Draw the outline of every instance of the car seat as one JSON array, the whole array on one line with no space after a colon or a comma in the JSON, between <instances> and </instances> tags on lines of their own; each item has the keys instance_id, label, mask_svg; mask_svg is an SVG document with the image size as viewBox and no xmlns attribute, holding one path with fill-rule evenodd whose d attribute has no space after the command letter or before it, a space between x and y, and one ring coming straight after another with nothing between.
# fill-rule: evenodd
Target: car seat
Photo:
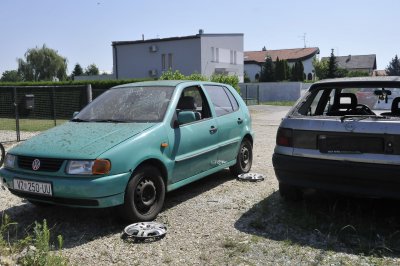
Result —
<instances>
[{"instance_id":1,"label":"car seat","mask_svg":"<svg viewBox=\"0 0 400 266\"><path fill-rule=\"evenodd\" d=\"M196 120L200 120L201 118L201 116L197 109L196 103L194 97L190 96L184 96L180 98L180 99L177 106L177 109L184 110L188 111L186 110L193 111L195 114Z\"/></svg>"},{"instance_id":2,"label":"car seat","mask_svg":"<svg viewBox=\"0 0 400 266\"><path fill-rule=\"evenodd\" d=\"M340 116L352 114L355 112L357 105L357 98L355 94L351 93L340 93L335 99L334 103L330 109L327 115L334 116Z\"/></svg>"},{"instance_id":3,"label":"car seat","mask_svg":"<svg viewBox=\"0 0 400 266\"><path fill-rule=\"evenodd\" d=\"M391 112L380 113L382 114L380 115L387 116L400 116L400 109L399 105L400 101L400 97L397 97L393 99L391 106Z\"/></svg>"}]
</instances>

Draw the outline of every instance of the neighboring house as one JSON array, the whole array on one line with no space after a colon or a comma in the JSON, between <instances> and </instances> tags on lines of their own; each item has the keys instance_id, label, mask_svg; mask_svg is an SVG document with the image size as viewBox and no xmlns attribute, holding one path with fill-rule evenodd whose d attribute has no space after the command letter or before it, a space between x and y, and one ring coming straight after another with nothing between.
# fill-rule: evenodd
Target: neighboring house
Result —
<instances>
[{"instance_id":1,"label":"neighboring house","mask_svg":"<svg viewBox=\"0 0 400 266\"><path fill-rule=\"evenodd\" d=\"M387 76L386 70L374 70L372 74L372 76Z\"/></svg>"},{"instance_id":2,"label":"neighboring house","mask_svg":"<svg viewBox=\"0 0 400 266\"><path fill-rule=\"evenodd\" d=\"M244 70L252 82L253 81L257 81L259 78L261 70L267 56L270 56L274 63L279 57L279 60L286 60L290 66L293 66L296 61L302 61L304 68L304 73L307 80L312 80L314 77L314 68L312 63L313 59L319 52L319 48L315 47L308 48L302 48L288 49L274 50L248 51L244 52Z\"/></svg>"},{"instance_id":3,"label":"neighboring house","mask_svg":"<svg viewBox=\"0 0 400 266\"><path fill-rule=\"evenodd\" d=\"M198 34L190 36L143 40L131 41L116 41L112 43L113 51L113 72L116 79L141 78L158 78L165 71L170 69L174 70L178 70L185 75L196 73L209 77L215 73L220 74L224 74L237 75L242 82L243 80L243 34L205 34L201 29Z\"/></svg>"},{"instance_id":4,"label":"neighboring house","mask_svg":"<svg viewBox=\"0 0 400 266\"><path fill-rule=\"evenodd\" d=\"M336 59L338 67L341 68L346 69L350 71L361 71L366 72L372 75L374 71L377 67L376 61L376 57L375 53L370 55L356 55L340 56L336 56ZM321 60L329 60L330 57L322 57Z\"/></svg>"}]
</instances>

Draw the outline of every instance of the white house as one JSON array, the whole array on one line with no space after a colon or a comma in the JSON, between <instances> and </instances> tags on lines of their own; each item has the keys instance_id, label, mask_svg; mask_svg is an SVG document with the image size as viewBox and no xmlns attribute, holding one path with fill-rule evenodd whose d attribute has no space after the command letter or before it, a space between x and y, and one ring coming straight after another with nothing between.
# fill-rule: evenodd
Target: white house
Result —
<instances>
[{"instance_id":1,"label":"white house","mask_svg":"<svg viewBox=\"0 0 400 266\"><path fill-rule=\"evenodd\" d=\"M315 47L308 48L302 48L288 49L274 50L248 51L244 52L244 70L251 81L257 81L259 78L262 66L265 62L267 56L270 56L274 63L279 57L279 60L287 60L289 65L292 66L297 61L302 61L304 68L304 73L307 80L312 80L314 77L314 68L312 62L315 57L320 53L319 48Z\"/></svg>"},{"instance_id":2,"label":"white house","mask_svg":"<svg viewBox=\"0 0 400 266\"><path fill-rule=\"evenodd\" d=\"M201 29L198 34L189 36L130 41L116 41L112 43L113 51L113 73L116 79L159 77L165 71L170 69L175 70L179 70L182 74L187 75L194 73L198 73L208 77L215 73L220 74L224 74L237 75L242 82L243 80L243 33L221 34L205 34Z\"/></svg>"}]
</instances>

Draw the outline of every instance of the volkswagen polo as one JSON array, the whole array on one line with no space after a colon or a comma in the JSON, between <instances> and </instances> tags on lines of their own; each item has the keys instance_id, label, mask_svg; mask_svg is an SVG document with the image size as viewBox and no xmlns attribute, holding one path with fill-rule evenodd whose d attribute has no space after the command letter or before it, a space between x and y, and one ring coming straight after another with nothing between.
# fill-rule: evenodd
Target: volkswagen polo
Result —
<instances>
[{"instance_id":1,"label":"volkswagen polo","mask_svg":"<svg viewBox=\"0 0 400 266\"><path fill-rule=\"evenodd\" d=\"M248 172L252 164L252 155L253 133L250 116L247 107L237 92L229 85L207 82L183 81L156 81L128 84L115 87L103 93L66 123L51 129L16 146L7 153L4 165L0 170L1 181L13 194L26 199L34 204L56 204L76 207L99 208L117 206L124 217L132 221L145 221L154 219L162 208L166 192L173 190L228 167L234 175Z\"/></svg>"}]
</instances>

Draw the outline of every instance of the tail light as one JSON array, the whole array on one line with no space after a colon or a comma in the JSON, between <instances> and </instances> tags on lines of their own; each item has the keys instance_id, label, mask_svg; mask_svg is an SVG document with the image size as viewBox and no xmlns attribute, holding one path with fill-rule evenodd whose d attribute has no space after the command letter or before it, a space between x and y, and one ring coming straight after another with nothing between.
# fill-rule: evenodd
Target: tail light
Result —
<instances>
[{"instance_id":1,"label":"tail light","mask_svg":"<svg viewBox=\"0 0 400 266\"><path fill-rule=\"evenodd\" d=\"M292 129L284 128L279 128L277 134L276 140L276 144L280 146L293 147L293 131Z\"/></svg>"}]
</instances>

